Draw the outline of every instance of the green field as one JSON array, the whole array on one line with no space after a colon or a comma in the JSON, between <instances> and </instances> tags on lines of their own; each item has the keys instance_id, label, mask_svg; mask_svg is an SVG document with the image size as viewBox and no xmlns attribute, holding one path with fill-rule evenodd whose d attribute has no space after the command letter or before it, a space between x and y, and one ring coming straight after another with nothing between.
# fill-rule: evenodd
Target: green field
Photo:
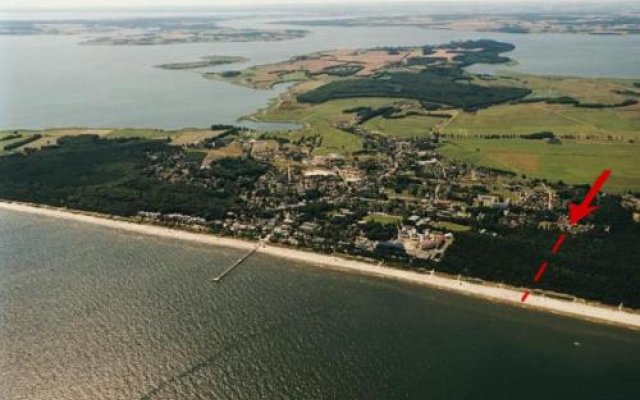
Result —
<instances>
[{"instance_id":1,"label":"green field","mask_svg":"<svg viewBox=\"0 0 640 400\"><path fill-rule=\"evenodd\" d=\"M385 225L395 225L402 222L402 217L393 215L383 214L371 214L364 217L364 221L368 222L372 222L379 223Z\"/></svg>"},{"instance_id":2,"label":"green field","mask_svg":"<svg viewBox=\"0 0 640 400\"><path fill-rule=\"evenodd\" d=\"M133 138L156 139L167 138L174 132L157 129L141 129L126 128L122 129L115 129L105 136L108 138Z\"/></svg>"},{"instance_id":3,"label":"green field","mask_svg":"<svg viewBox=\"0 0 640 400\"><path fill-rule=\"evenodd\" d=\"M447 230L453 232L466 232L471 230L471 227L470 227L466 225L457 224L452 222L444 221L440 221L433 224L434 228Z\"/></svg>"},{"instance_id":4,"label":"green field","mask_svg":"<svg viewBox=\"0 0 640 400\"><path fill-rule=\"evenodd\" d=\"M184 129L180 130L142 129L123 128L119 129L75 128L55 128L57 129L33 130L20 130L21 138L0 141L0 155L24 151L26 149L39 149L56 145L61 138L78 136L91 135L109 138L133 138L156 139L165 139L170 137L174 137L179 139L185 136L194 135L205 136L216 132L205 130ZM9 151L4 150L4 146L24 139L24 138L35 134L41 134L42 138ZM9 135L14 131L0 131L0 139Z\"/></svg>"},{"instance_id":5,"label":"green field","mask_svg":"<svg viewBox=\"0 0 640 400\"><path fill-rule=\"evenodd\" d=\"M416 115L411 115L403 118L389 119L382 117L377 117L366 122L363 127L369 131L395 137L402 138L422 137L429 136L432 128L443 123L448 119L435 117Z\"/></svg>"},{"instance_id":6,"label":"green field","mask_svg":"<svg viewBox=\"0 0 640 400\"><path fill-rule=\"evenodd\" d=\"M308 73L305 71L295 71L293 72L287 73L280 76L280 83L288 82L301 81L308 79Z\"/></svg>"},{"instance_id":7,"label":"green field","mask_svg":"<svg viewBox=\"0 0 640 400\"><path fill-rule=\"evenodd\" d=\"M473 113L460 113L445 130L444 134L459 135L514 134L518 135L544 131L551 131L558 135L593 136L605 137L610 135L626 139L635 138L640 138L640 110L637 105L632 107L599 109L576 108L570 105L551 105L539 103L496 106Z\"/></svg>"},{"instance_id":8,"label":"green field","mask_svg":"<svg viewBox=\"0 0 640 400\"><path fill-rule=\"evenodd\" d=\"M533 91L532 96L537 97L553 97L570 96L583 103L594 103L611 104L618 103L630 97L619 92L629 90L640 93L634 85L634 80L602 78L593 78L558 76L540 76L510 72L500 73L499 77L487 80L478 78L474 80L474 83L487 86L516 86L529 88Z\"/></svg>"},{"instance_id":9,"label":"green field","mask_svg":"<svg viewBox=\"0 0 640 400\"><path fill-rule=\"evenodd\" d=\"M640 157L640 143L603 142L571 142L565 141L558 146L541 141L516 139L512 140L496 140L466 139L447 143L440 148L441 154L451 158L484 166L511 171L529 176L575 184L590 184L604 168L610 168L614 171L605 189L612 191L640 190L640 171L637 161Z\"/></svg>"},{"instance_id":10,"label":"green field","mask_svg":"<svg viewBox=\"0 0 640 400\"><path fill-rule=\"evenodd\" d=\"M7 151L3 149L5 145L8 145L22 139L23 138L17 138L15 139L8 139L0 141L0 154L5 154ZM10 135L10 133L0 132L0 139L4 139Z\"/></svg>"},{"instance_id":11,"label":"green field","mask_svg":"<svg viewBox=\"0 0 640 400\"><path fill-rule=\"evenodd\" d=\"M318 135L323 138L321 147L315 150L317 154L339 153L346 154L361 150L362 146L362 138L335 128L335 124L339 122L350 122L353 114L343 113L344 110L357 107L380 107L392 103L391 99L379 98L360 98L358 99L350 99L336 100L313 105L293 103L287 106L278 105L256 115L257 119L264 121L293 121L302 123L306 126L300 131L286 133L289 137L294 138L302 136L308 137Z\"/></svg>"}]
</instances>

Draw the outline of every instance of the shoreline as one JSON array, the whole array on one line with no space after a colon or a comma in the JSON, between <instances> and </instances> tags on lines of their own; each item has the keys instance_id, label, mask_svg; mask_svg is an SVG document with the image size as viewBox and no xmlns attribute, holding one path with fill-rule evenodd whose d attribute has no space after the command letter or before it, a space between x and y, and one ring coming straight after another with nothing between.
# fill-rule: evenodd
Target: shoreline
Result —
<instances>
[{"instance_id":1,"label":"shoreline","mask_svg":"<svg viewBox=\"0 0 640 400\"><path fill-rule=\"evenodd\" d=\"M369 263L332 255L319 254L305 250L282 247L265 243L257 252L267 255L330 269L380 277L457 293L481 299L498 302L532 310L542 311L585 320L633 329L640 330L640 314L606 306L540 296L533 291L526 304L520 303L522 289L504 285L492 286L492 283L480 284L432 274L379 266ZM258 242L202 233L198 233L161 226L133 222L120 217L97 214L45 206L0 200L0 209L75 221L141 234L245 250L253 250Z\"/></svg>"}]
</instances>

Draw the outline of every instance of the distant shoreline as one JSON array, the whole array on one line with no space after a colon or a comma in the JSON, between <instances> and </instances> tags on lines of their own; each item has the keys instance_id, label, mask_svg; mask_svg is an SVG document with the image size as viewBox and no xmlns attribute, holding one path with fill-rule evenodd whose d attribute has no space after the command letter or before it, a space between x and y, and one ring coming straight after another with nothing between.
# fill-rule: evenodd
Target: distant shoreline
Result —
<instances>
[{"instance_id":1,"label":"distant shoreline","mask_svg":"<svg viewBox=\"0 0 640 400\"><path fill-rule=\"evenodd\" d=\"M610 307L544 297L534 294L530 296L526 304L520 303L521 289L499 285L493 286L474 283L434 274L416 272L381 266L336 256L314 253L309 251L287 248L269 244L259 248L258 253L327 268L392 279L449 291L519 307L538 310L586 320L640 330L640 313L626 311ZM246 250L254 249L257 242L219 236L203 233L197 233L165 227L138 223L129 221L124 218L44 206L0 200L0 209L63 219L92 224L125 231L154 236Z\"/></svg>"}]
</instances>

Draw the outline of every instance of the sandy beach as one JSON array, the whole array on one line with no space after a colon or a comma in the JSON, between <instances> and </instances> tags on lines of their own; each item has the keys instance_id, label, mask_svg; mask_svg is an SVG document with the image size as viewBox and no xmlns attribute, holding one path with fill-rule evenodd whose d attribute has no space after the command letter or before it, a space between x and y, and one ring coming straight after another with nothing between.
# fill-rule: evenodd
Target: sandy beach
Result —
<instances>
[{"instance_id":1,"label":"sandy beach","mask_svg":"<svg viewBox=\"0 0 640 400\"><path fill-rule=\"evenodd\" d=\"M533 293L524 304L519 301L524 289L504 286L485 285L428 273L421 273L380 266L369 263L328 255L270 245L265 245L257 251L268 255L328 268L394 279L415 284L419 284L485 299L510 304L517 307L534 309L597 322L617 325L633 329L640 329L640 313L576 301L562 300L543 296ZM93 224L140 234L149 235L246 250L255 249L256 242L223 237L207 234L195 233L152 225L140 224L110 217L42 206L0 201L0 209L64 219Z\"/></svg>"}]
</instances>

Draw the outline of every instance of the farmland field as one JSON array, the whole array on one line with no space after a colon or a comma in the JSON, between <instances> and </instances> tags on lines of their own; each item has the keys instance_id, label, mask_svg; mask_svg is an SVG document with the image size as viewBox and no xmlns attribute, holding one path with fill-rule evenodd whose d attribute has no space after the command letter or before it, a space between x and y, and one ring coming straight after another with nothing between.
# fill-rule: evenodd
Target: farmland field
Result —
<instances>
[{"instance_id":1,"label":"farmland field","mask_svg":"<svg viewBox=\"0 0 640 400\"><path fill-rule=\"evenodd\" d=\"M517 86L532 89L532 97L551 97L570 96L583 103L615 104L629 98L629 92L640 93L633 84L634 80L577 77L557 76L542 76L511 72L487 79L476 78L473 83L488 86ZM620 92L627 92L626 95Z\"/></svg>"},{"instance_id":2,"label":"farmland field","mask_svg":"<svg viewBox=\"0 0 640 400\"><path fill-rule=\"evenodd\" d=\"M153 139L166 138L170 136L171 132L158 129L145 129L126 128L122 129L118 129L114 130L106 136L109 138L136 138Z\"/></svg>"},{"instance_id":3,"label":"farmland field","mask_svg":"<svg viewBox=\"0 0 640 400\"><path fill-rule=\"evenodd\" d=\"M555 105L539 103L495 106L475 113L460 113L445 130L445 134L460 135L513 134L519 135L545 131L551 131L558 135L567 135L584 136L591 135L605 137L609 135L621 137L627 139L640 138L640 107L636 105L627 107L598 109L579 108L569 105Z\"/></svg>"},{"instance_id":4,"label":"farmland field","mask_svg":"<svg viewBox=\"0 0 640 400\"><path fill-rule=\"evenodd\" d=\"M396 225L402 222L402 217L392 215L377 213L372 214L368 215L363 219L367 222L373 222L385 225Z\"/></svg>"},{"instance_id":5,"label":"farmland field","mask_svg":"<svg viewBox=\"0 0 640 400\"><path fill-rule=\"evenodd\" d=\"M442 155L459 160L489 167L511 171L529 176L543 178L553 181L562 181L575 184L590 184L597 175L605 168L610 168L614 171L606 189L612 191L640 190L640 171L637 167L637 161L640 156L640 145L636 143L626 143L601 141L595 142L566 141L558 145L551 144L541 141L514 139L516 140L491 140L469 139L449 142L439 149Z\"/></svg>"},{"instance_id":6,"label":"farmland field","mask_svg":"<svg viewBox=\"0 0 640 400\"><path fill-rule=\"evenodd\" d=\"M379 107L390 104L393 100L382 98L361 98L357 99L347 99L330 101L320 104L301 104L293 100L287 100L254 116L256 118L263 121L294 121L306 125L302 130L285 134L292 138L316 136L322 137L322 145L314 151L319 154L338 153L352 153L362 148L362 141L360 137L337 129L334 125L339 122L349 122L352 118L352 114L344 113L344 110L357 107Z\"/></svg>"},{"instance_id":7,"label":"farmland field","mask_svg":"<svg viewBox=\"0 0 640 400\"><path fill-rule=\"evenodd\" d=\"M103 136L108 134L112 131L108 129L65 128L67 129L26 130L18 130L16 131L21 137L13 139L7 139L0 141L0 155L5 154L25 151L26 149L33 150L38 150L42 148L52 146L57 144L60 138L69 136L88 135L94 135ZM4 147L23 140L33 135L41 135L41 137L23 145L7 151ZM6 131L0 133L0 139L5 138L11 133Z\"/></svg>"},{"instance_id":8,"label":"farmland field","mask_svg":"<svg viewBox=\"0 0 640 400\"><path fill-rule=\"evenodd\" d=\"M176 145L184 145L195 144L205 139L210 138L217 136L223 132L223 130L215 131L208 129L188 129L179 132L172 136L171 144Z\"/></svg>"},{"instance_id":9,"label":"farmland field","mask_svg":"<svg viewBox=\"0 0 640 400\"><path fill-rule=\"evenodd\" d=\"M221 131L213 131L209 129L186 129L178 130L144 129L127 128L113 129L79 128L65 128L63 129L29 130L19 130L20 138L12 139L8 139L0 141L0 154L6 154L12 152L18 152L28 149L42 149L40 148L56 145L61 138L88 135L93 135L108 138L132 138L155 139L164 139L171 138L174 145L184 145L196 142L205 138L215 136L221 133ZM4 146L17 142L37 133L43 137L24 145L8 151L4 150ZM0 133L0 139L8 136L10 132L4 131Z\"/></svg>"},{"instance_id":10,"label":"farmland field","mask_svg":"<svg viewBox=\"0 0 640 400\"><path fill-rule=\"evenodd\" d=\"M468 226L446 221L438 221L437 223L433 224L434 227L438 229L443 229L454 232L466 232L471 230L471 227Z\"/></svg>"},{"instance_id":11,"label":"farmland field","mask_svg":"<svg viewBox=\"0 0 640 400\"><path fill-rule=\"evenodd\" d=\"M372 132L400 138L408 138L425 136L429 135L432 128L445 122L446 118L417 115L412 115L402 118L389 119L382 117L377 117L366 122L363 127Z\"/></svg>"}]
</instances>

